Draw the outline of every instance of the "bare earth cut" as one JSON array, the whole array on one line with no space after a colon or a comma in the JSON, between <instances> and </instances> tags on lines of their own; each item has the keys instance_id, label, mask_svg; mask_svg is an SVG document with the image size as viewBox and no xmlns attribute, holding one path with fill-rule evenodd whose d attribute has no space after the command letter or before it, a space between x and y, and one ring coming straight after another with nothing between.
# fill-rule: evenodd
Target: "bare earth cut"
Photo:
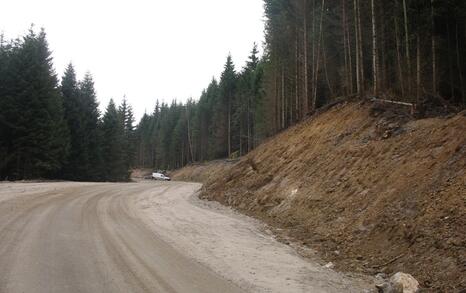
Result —
<instances>
[{"instance_id":1,"label":"bare earth cut","mask_svg":"<svg viewBox=\"0 0 466 293\"><path fill-rule=\"evenodd\" d=\"M239 292L360 292L372 287L370 280L342 275L309 260L302 259L290 247L276 242L270 234L263 232L263 226L255 221L216 204L201 202L194 194L200 188L200 184L150 182L144 183L110 184L72 183L0 183L0 292Z\"/></svg>"},{"instance_id":2,"label":"bare earth cut","mask_svg":"<svg viewBox=\"0 0 466 293\"><path fill-rule=\"evenodd\" d=\"M286 238L290 237L315 250L326 260L335 263L336 269L388 276L401 272L412 274L420 283L422 288L434 292L464 292L466 286L466 112L444 117L414 119L405 111L368 102L346 102L322 112L268 140L235 163L220 163L190 166L171 174L174 179L199 180L205 183L200 197L217 201L260 219L282 230L279 234Z\"/></svg>"}]
</instances>

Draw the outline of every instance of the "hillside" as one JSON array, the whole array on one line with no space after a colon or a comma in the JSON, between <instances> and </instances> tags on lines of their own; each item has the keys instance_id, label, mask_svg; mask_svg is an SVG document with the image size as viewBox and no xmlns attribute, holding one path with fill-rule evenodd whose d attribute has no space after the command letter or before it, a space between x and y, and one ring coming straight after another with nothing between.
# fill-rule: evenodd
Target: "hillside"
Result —
<instances>
[{"instance_id":1,"label":"hillside","mask_svg":"<svg viewBox=\"0 0 466 293\"><path fill-rule=\"evenodd\" d=\"M220 167L216 164L205 182L201 197L235 207L245 213L264 220L281 231L281 233L319 251L326 260L335 262L338 269L364 272L374 274L381 272L388 275L398 271L410 273L419 280L424 288L448 292L466 289L466 167L466 117L465 112L449 117L414 120L401 110L367 102L350 102L335 107L283 132L266 142L236 163ZM199 172L199 167L192 166L174 174L175 178L187 178L195 172ZM208 172L209 166L202 165L202 172Z\"/></svg>"}]
</instances>

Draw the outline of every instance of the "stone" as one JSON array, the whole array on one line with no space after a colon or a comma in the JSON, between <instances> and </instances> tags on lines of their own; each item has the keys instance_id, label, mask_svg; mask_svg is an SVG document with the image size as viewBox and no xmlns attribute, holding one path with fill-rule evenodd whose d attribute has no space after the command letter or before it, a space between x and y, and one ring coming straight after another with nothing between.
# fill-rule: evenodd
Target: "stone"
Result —
<instances>
[{"instance_id":1,"label":"stone","mask_svg":"<svg viewBox=\"0 0 466 293\"><path fill-rule=\"evenodd\" d=\"M387 283L381 284L376 286L381 293L414 293L418 292L419 288L419 283L414 277L409 274L398 272L391 277Z\"/></svg>"}]
</instances>

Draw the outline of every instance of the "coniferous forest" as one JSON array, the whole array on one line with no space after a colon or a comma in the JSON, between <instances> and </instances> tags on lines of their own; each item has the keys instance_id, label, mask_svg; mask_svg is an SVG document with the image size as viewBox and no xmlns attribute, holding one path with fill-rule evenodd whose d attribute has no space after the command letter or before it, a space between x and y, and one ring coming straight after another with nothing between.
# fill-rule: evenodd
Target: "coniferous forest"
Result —
<instances>
[{"instance_id":1,"label":"coniferous forest","mask_svg":"<svg viewBox=\"0 0 466 293\"><path fill-rule=\"evenodd\" d=\"M213 79L197 100L190 99L186 102L157 103L152 113L146 113L136 126L131 106L125 98L120 106L111 101L103 114L99 112L93 79L90 73L78 81L73 66L69 65L60 80L55 73L45 32L30 31L22 38L15 40L0 39L0 179L52 178L87 181L123 181L128 179L131 168L175 169L190 163L244 155L253 149L266 138L301 121L322 106L345 97L369 98L376 97L387 100L403 102L413 106L416 115L421 117L438 109L453 111L464 109L466 104L466 2L462 0L340 0L264 0L265 16L265 33L264 52L260 56L257 45L253 45L247 63L238 67L228 55L220 79Z\"/></svg>"}]
</instances>

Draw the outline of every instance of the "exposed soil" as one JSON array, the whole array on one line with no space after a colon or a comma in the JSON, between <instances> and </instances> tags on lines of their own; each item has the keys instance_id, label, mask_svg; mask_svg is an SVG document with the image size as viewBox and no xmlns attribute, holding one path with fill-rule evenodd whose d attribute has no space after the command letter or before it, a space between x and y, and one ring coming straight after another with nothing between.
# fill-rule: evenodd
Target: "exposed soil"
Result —
<instances>
[{"instance_id":1,"label":"exposed soil","mask_svg":"<svg viewBox=\"0 0 466 293\"><path fill-rule=\"evenodd\" d=\"M264 220L273 226L281 229L282 236L289 236L318 251L325 259L336 263L338 269L372 274L383 273L387 275L400 271L412 274L419 281L425 291L457 292L466 289L466 113L445 117L414 120L404 111L370 103L351 102L335 106L280 134L265 143L233 165L214 166L204 185L201 197L233 206L245 213ZM188 174L209 170L205 165L201 170L194 167L175 173L175 178L189 178Z\"/></svg>"}]
</instances>

